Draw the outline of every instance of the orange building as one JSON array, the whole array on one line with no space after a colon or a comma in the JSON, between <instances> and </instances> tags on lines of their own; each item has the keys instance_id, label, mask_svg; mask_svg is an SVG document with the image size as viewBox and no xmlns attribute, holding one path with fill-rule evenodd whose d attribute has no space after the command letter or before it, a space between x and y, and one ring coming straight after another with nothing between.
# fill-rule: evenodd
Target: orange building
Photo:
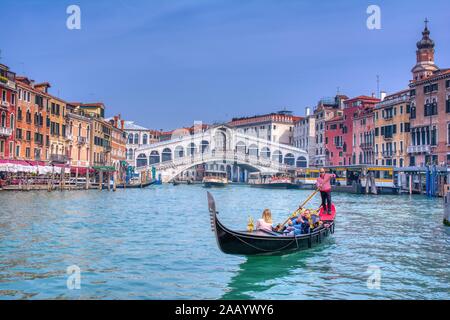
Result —
<instances>
[{"instance_id":1,"label":"orange building","mask_svg":"<svg viewBox=\"0 0 450 320\"><path fill-rule=\"evenodd\" d=\"M26 77L17 77L16 81L18 92L16 111L15 145L14 158L21 160L44 161L48 160L49 154L49 145L50 147L47 107L49 96L36 88L34 81Z\"/></svg>"},{"instance_id":2,"label":"orange building","mask_svg":"<svg viewBox=\"0 0 450 320\"><path fill-rule=\"evenodd\" d=\"M47 115L46 120L47 127L49 127L49 155L48 160L53 164L68 165L68 153L66 145L67 144L66 137L66 102L59 98L49 94L48 89L52 86L48 82L37 84L33 87L48 97L46 108Z\"/></svg>"}]
</instances>

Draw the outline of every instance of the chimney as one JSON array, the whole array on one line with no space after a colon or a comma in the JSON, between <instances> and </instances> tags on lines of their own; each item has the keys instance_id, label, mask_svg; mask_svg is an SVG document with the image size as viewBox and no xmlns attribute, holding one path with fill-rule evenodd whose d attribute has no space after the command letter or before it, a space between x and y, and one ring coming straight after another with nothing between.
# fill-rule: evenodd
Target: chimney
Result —
<instances>
[{"instance_id":1,"label":"chimney","mask_svg":"<svg viewBox=\"0 0 450 320\"><path fill-rule=\"evenodd\" d=\"M114 116L114 127L118 128L118 116Z\"/></svg>"},{"instance_id":2,"label":"chimney","mask_svg":"<svg viewBox=\"0 0 450 320\"><path fill-rule=\"evenodd\" d=\"M387 93L385 91L381 91L380 93L380 97L381 101L384 101L385 97L386 99Z\"/></svg>"},{"instance_id":3,"label":"chimney","mask_svg":"<svg viewBox=\"0 0 450 320\"><path fill-rule=\"evenodd\" d=\"M305 114L307 115L305 116L310 116L311 111L310 107L306 107L306 109L304 110L306 110Z\"/></svg>"},{"instance_id":4,"label":"chimney","mask_svg":"<svg viewBox=\"0 0 450 320\"><path fill-rule=\"evenodd\" d=\"M121 129L124 130L124 120L120 120L121 125Z\"/></svg>"}]
</instances>

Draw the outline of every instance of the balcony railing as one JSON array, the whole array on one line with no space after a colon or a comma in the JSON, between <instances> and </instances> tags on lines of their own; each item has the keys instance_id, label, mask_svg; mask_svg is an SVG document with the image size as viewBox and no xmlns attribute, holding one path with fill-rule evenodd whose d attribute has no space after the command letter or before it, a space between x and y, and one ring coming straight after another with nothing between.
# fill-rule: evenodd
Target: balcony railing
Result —
<instances>
[{"instance_id":1,"label":"balcony railing","mask_svg":"<svg viewBox=\"0 0 450 320\"><path fill-rule=\"evenodd\" d=\"M382 156L385 158L392 158L394 156L394 152L392 151L384 151L383 153L382 151Z\"/></svg>"},{"instance_id":2,"label":"balcony railing","mask_svg":"<svg viewBox=\"0 0 450 320\"><path fill-rule=\"evenodd\" d=\"M68 159L69 160L67 156L66 155L52 154L50 156L50 161L54 163L67 163Z\"/></svg>"},{"instance_id":3,"label":"balcony railing","mask_svg":"<svg viewBox=\"0 0 450 320\"><path fill-rule=\"evenodd\" d=\"M8 136L8 137L12 135L12 129L7 127L0 127L0 136Z\"/></svg>"},{"instance_id":4,"label":"balcony railing","mask_svg":"<svg viewBox=\"0 0 450 320\"><path fill-rule=\"evenodd\" d=\"M0 104L2 107L8 108L10 106L9 102L5 101L1 101Z\"/></svg>"},{"instance_id":5,"label":"balcony railing","mask_svg":"<svg viewBox=\"0 0 450 320\"><path fill-rule=\"evenodd\" d=\"M360 146L361 149L373 149L374 145L371 143L361 143Z\"/></svg>"},{"instance_id":6,"label":"balcony railing","mask_svg":"<svg viewBox=\"0 0 450 320\"><path fill-rule=\"evenodd\" d=\"M78 144L85 144L87 141L86 137L80 136L77 137Z\"/></svg>"},{"instance_id":7,"label":"balcony railing","mask_svg":"<svg viewBox=\"0 0 450 320\"><path fill-rule=\"evenodd\" d=\"M411 154L412 153L429 153L431 152L431 148L430 145L418 145L414 146L408 146L407 151L407 152Z\"/></svg>"}]
</instances>

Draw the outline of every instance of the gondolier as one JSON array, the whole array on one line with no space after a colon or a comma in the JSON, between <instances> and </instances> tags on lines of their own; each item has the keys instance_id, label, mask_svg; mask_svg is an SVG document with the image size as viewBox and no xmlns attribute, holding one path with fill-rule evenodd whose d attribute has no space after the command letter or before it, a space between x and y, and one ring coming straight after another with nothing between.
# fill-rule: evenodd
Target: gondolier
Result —
<instances>
[{"instance_id":1,"label":"gondolier","mask_svg":"<svg viewBox=\"0 0 450 320\"><path fill-rule=\"evenodd\" d=\"M317 187L320 191L321 195L322 203L321 205L323 209L323 211L325 211L329 214L331 214L332 209L331 196L331 182L330 184L331 179L337 178L335 174L332 174L326 173L324 168L322 168L321 167L319 176L317 179L317 184L316 182Z\"/></svg>"}]
</instances>

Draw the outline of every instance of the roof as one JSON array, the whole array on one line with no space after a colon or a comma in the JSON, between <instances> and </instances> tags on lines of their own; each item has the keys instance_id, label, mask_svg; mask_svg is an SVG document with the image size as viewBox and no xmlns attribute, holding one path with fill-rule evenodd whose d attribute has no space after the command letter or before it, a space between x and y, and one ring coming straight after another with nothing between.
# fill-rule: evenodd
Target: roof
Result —
<instances>
[{"instance_id":1,"label":"roof","mask_svg":"<svg viewBox=\"0 0 450 320\"><path fill-rule=\"evenodd\" d=\"M134 121L125 121L124 124L124 129L127 130L150 130L146 128L141 126L134 123Z\"/></svg>"}]
</instances>

